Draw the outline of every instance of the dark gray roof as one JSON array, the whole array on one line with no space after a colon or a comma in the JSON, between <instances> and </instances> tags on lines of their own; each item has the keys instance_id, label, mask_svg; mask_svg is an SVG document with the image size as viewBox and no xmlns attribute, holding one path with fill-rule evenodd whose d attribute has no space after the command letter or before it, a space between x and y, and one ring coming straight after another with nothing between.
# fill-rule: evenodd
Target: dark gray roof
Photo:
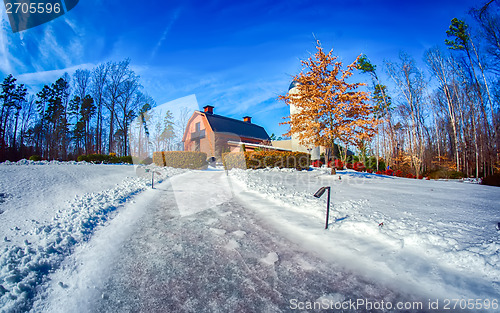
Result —
<instances>
[{"instance_id":1,"label":"dark gray roof","mask_svg":"<svg viewBox=\"0 0 500 313\"><path fill-rule=\"evenodd\" d=\"M292 90L290 89L297 87L295 86L299 85L299 82L295 80L293 80L290 85L288 90Z\"/></svg>"},{"instance_id":2,"label":"dark gray roof","mask_svg":"<svg viewBox=\"0 0 500 313\"><path fill-rule=\"evenodd\" d=\"M259 139L264 140L270 140L269 136L264 128L258 125L230 118L215 114L211 114L207 113L206 116L209 123L211 127L214 132L227 133L232 133L237 135L241 137L246 137Z\"/></svg>"}]
</instances>

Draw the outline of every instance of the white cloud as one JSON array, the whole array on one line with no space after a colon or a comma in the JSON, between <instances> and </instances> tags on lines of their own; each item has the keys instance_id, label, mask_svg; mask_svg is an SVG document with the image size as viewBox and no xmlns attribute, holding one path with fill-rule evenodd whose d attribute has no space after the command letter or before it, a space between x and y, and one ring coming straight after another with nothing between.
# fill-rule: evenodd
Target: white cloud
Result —
<instances>
[{"instance_id":1,"label":"white cloud","mask_svg":"<svg viewBox=\"0 0 500 313\"><path fill-rule=\"evenodd\" d=\"M164 30L160 39L152 51L150 58L151 60L155 57L158 50L161 46L165 40L173 25L178 18L180 14L180 8L177 8L174 12L172 17Z\"/></svg>"},{"instance_id":2,"label":"white cloud","mask_svg":"<svg viewBox=\"0 0 500 313\"><path fill-rule=\"evenodd\" d=\"M16 77L20 83L23 83L29 86L36 86L53 83L65 73L72 75L77 69L91 69L95 67L95 64L88 63L86 64L82 64L69 67L62 69L53 70L47 71L43 71L28 73L24 73L16 76Z\"/></svg>"},{"instance_id":3,"label":"white cloud","mask_svg":"<svg viewBox=\"0 0 500 313\"><path fill-rule=\"evenodd\" d=\"M12 58L9 52L9 47L8 32L10 29L9 23L7 18L5 18L6 14L2 5L2 8L0 14L0 70L4 73L12 73L11 58Z\"/></svg>"},{"instance_id":4,"label":"white cloud","mask_svg":"<svg viewBox=\"0 0 500 313\"><path fill-rule=\"evenodd\" d=\"M70 51L67 50L67 48L60 45L54 32L52 25L47 25L42 39L38 42L39 50L45 60L54 60L55 62L60 61L65 67L69 67L72 63ZM36 70L41 70L40 66Z\"/></svg>"}]
</instances>

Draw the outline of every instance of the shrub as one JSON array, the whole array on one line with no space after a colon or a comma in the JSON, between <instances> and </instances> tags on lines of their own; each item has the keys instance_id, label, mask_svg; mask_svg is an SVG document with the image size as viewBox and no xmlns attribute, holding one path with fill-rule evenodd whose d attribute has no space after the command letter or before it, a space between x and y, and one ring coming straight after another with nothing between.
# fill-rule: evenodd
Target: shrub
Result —
<instances>
[{"instance_id":1,"label":"shrub","mask_svg":"<svg viewBox=\"0 0 500 313\"><path fill-rule=\"evenodd\" d=\"M457 179L464 178L465 174L461 172L456 171L452 171L444 169L440 169L429 172L428 175L431 179Z\"/></svg>"},{"instance_id":2,"label":"shrub","mask_svg":"<svg viewBox=\"0 0 500 313\"><path fill-rule=\"evenodd\" d=\"M312 166L315 167L321 167L323 163L319 160L315 160L313 161L312 162Z\"/></svg>"},{"instance_id":3,"label":"shrub","mask_svg":"<svg viewBox=\"0 0 500 313\"><path fill-rule=\"evenodd\" d=\"M107 163L108 159L109 161L110 156L102 154L92 154L88 155L84 155L78 156L77 160L80 162L82 161L98 163Z\"/></svg>"},{"instance_id":4,"label":"shrub","mask_svg":"<svg viewBox=\"0 0 500 313\"><path fill-rule=\"evenodd\" d=\"M112 154L108 155L102 154L91 154L89 155L82 155L78 156L77 160L80 162L84 161L89 162L101 164L101 163L105 164L126 163L132 164L132 158L131 156L127 156L117 157L116 154L112 155Z\"/></svg>"},{"instance_id":5,"label":"shrub","mask_svg":"<svg viewBox=\"0 0 500 313\"><path fill-rule=\"evenodd\" d=\"M133 161L132 156L122 156L118 158L121 163L133 164Z\"/></svg>"},{"instance_id":6,"label":"shrub","mask_svg":"<svg viewBox=\"0 0 500 313\"><path fill-rule=\"evenodd\" d=\"M403 172L400 170L396 170L394 173L395 176L399 177L403 177Z\"/></svg>"},{"instance_id":7,"label":"shrub","mask_svg":"<svg viewBox=\"0 0 500 313\"><path fill-rule=\"evenodd\" d=\"M164 151L160 152L153 152L153 163L159 166L164 166L169 167L180 168L199 169L207 167L207 154L203 152L187 151Z\"/></svg>"},{"instance_id":8,"label":"shrub","mask_svg":"<svg viewBox=\"0 0 500 313\"><path fill-rule=\"evenodd\" d=\"M310 164L310 156L308 153L281 151L254 151L252 152L236 152L223 154L223 162L226 169L238 168L247 169L255 169L271 167L286 168L295 168L298 170L308 169Z\"/></svg>"},{"instance_id":9,"label":"shrub","mask_svg":"<svg viewBox=\"0 0 500 313\"><path fill-rule=\"evenodd\" d=\"M382 169L387 168L385 161L383 159L379 159L379 169Z\"/></svg>"},{"instance_id":10,"label":"shrub","mask_svg":"<svg viewBox=\"0 0 500 313\"><path fill-rule=\"evenodd\" d=\"M247 164L245 156L246 156L248 152L227 152L222 155L222 159L224 166L225 169L228 170L234 168L246 169L247 168Z\"/></svg>"},{"instance_id":11,"label":"shrub","mask_svg":"<svg viewBox=\"0 0 500 313\"><path fill-rule=\"evenodd\" d=\"M355 164L354 162L353 168L354 170L362 172L366 170L366 169L365 165L361 162L356 162Z\"/></svg>"},{"instance_id":12,"label":"shrub","mask_svg":"<svg viewBox=\"0 0 500 313\"><path fill-rule=\"evenodd\" d=\"M453 179L457 179L464 178L465 176L465 174L461 172L455 171L451 171L449 175L450 177L448 178Z\"/></svg>"},{"instance_id":13,"label":"shrub","mask_svg":"<svg viewBox=\"0 0 500 313\"><path fill-rule=\"evenodd\" d=\"M350 155L346 156L346 163L355 163L360 161L359 158L359 156L353 155Z\"/></svg>"},{"instance_id":14,"label":"shrub","mask_svg":"<svg viewBox=\"0 0 500 313\"><path fill-rule=\"evenodd\" d=\"M377 158L374 156L372 156L368 158L367 157L365 165L367 169L368 167L374 171L377 171ZM385 162L383 158L379 158L379 170L382 170L386 168L386 166Z\"/></svg>"},{"instance_id":15,"label":"shrub","mask_svg":"<svg viewBox=\"0 0 500 313\"><path fill-rule=\"evenodd\" d=\"M37 155L33 155L29 157L29 160L34 161L40 161L42 160L41 156Z\"/></svg>"},{"instance_id":16,"label":"shrub","mask_svg":"<svg viewBox=\"0 0 500 313\"><path fill-rule=\"evenodd\" d=\"M482 179L482 183L483 185L496 186L500 187L500 174L497 173L497 174L490 175L485 177Z\"/></svg>"}]
</instances>

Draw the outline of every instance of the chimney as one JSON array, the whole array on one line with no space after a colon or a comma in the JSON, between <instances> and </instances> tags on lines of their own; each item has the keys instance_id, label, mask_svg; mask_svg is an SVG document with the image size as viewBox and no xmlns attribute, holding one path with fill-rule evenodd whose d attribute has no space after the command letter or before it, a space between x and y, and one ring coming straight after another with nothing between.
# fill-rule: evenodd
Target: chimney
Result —
<instances>
[{"instance_id":1,"label":"chimney","mask_svg":"<svg viewBox=\"0 0 500 313\"><path fill-rule=\"evenodd\" d=\"M245 116L244 118L243 116L243 121L249 123L251 123L251 117L249 116Z\"/></svg>"},{"instance_id":2,"label":"chimney","mask_svg":"<svg viewBox=\"0 0 500 313\"><path fill-rule=\"evenodd\" d=\"M213 111L214 107L209 105L208 105L204 107L203 108L205 113L209 114L213 114Z\"/></svg>"}]
</instances>

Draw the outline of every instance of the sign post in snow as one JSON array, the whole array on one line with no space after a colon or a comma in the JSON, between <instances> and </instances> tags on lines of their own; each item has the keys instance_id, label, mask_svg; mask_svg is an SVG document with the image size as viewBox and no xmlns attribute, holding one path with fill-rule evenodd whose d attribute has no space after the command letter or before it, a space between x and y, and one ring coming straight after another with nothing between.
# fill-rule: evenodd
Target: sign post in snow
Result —
<instances>
[{"instance_id":1,"label":"sign post in snow","mask_svg":"<svg viewBox=\"0 0 500 313\"><path fill-rule=\"evenodd\" d=\"M324 194L325 190L328 190L327 199L327 203L326 220L325 229L328 229L329 214L330 208L330 195L331 187L329 186L325 187L321 187L314 195L314 197L319 198Z\"/></svg>"},{"instance_id":2,"label":"sign post in snow","mask_svg":"<svg viewBox=\"0 0 500 313\"><path fill-rule=\"evenodd\" d=\"M155 173L159 175L161 174L161 173L153 171L154 170L149 169L145 169L145 171L146 173L151 172L151 181L152 189L154 189L154 175Z\"/></svg>"}]
</instances>

